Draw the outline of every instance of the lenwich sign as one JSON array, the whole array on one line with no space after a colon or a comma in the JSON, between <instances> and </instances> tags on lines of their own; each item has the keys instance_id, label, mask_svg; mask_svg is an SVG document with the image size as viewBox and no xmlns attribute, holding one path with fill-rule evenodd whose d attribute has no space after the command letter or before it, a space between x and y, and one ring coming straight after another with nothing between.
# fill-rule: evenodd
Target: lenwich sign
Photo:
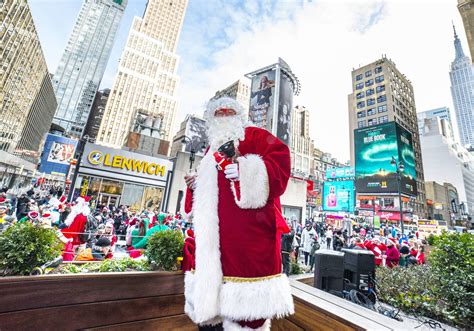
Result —
<instances>
[{"instance_id":1,"label":"lenwich sign","mask_svg":"<svg viewBox=\"0 0 474 331\"><path fill-rule=\"evenodd\" d=\"M162 158L151 157L144 155L123 150L110 148L94 144L88 143L85 147L81 164L81 168L95 169L109 174L117 173L137 177L143 177L156 180L166 180L168 173L172 168L172 162L166 159Z\"/></svg>"}]
</instances>

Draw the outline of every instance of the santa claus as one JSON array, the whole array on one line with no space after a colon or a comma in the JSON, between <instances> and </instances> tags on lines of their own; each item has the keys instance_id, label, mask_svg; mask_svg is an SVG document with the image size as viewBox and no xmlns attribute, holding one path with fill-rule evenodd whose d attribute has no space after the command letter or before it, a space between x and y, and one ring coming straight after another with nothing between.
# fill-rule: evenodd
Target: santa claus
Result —
<instances>
[{"instance_id":1,"label":"santa claus","mask_svg":"<svg viewBox=\"0 0 474 331\"><path fill-rule=\"evenodd\" d=\"M211 329L213 325L218 329L222 321L225 330L269 330L271 318L279 318L295 313L288 277L281 273L282 269L280 250L281 226L287 227L281 215L279 198L285 191L290 174L290 153L288 147L266 130L250 126L244 109L237 101L229 98L222 98L209 103L205 115L210 148L202 160L196 176L184 177L188 186L185 206L187 214L192 210L195 236L195 270L186 271L185 282L186 312L190 318L202 328ZM216 153L225 144L230 153ZM233 155L232 142L235 148L235 156L222 159L222 154Z\"/></svg>"},{"instance_id":2,"label":"santa claus","mask_svg":"<svg viewBox=\"0 0 474 331\"><path fill-rule=\"evenodd\" d=\"M87 221L87 217L90 213L89 202L90 197L78 197L76 200L76 204L72 206L71 211L68 215L65 221L65 225L68 227L62 230L65 237L73 239L72 243L74 246L83 244L81 238L81 234L83 234L86 228Z\"/></svg>"}]
</instances>

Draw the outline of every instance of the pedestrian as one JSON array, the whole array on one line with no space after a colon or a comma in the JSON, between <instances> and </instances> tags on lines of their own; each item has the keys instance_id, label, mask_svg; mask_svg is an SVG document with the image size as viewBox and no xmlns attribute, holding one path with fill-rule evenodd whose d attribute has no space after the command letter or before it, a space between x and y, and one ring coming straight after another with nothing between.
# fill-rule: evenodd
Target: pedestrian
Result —
<instances>
[{"instance_id":1,"label":"pedestrian","mask_svg":"<svg viewBox=\"0 0 474 331\"><path fill-rule=\"evenodd\" d=\"M387 242L386 259L386 263L387 267L392 268L398 265L399 263L400 258L400 254L392 240L388 239Z\"/></svg>"},{"instance_id":2,"label":"pedestrian","mask_svg":"<svg viewBox=\"0 0 474 331\"><path fill-rule=\"evenodd\" d=\"M282 262L283 268L282 272L288 276L289 276L290 272L290 256L293 249L292 248L294 237L294 230L291 224L291 222L287 223L290 228L290 233L286 233L282 234L281 244L281 248Z\"/></svg>"},{"instance_id":3,"label":"pedestrian","mask_svg":"<svg viewBox=\"0 0 474 331\"><path fill-rule=\"evenodd\" d=\"M326 240L327 249L331 249L331 241L333 236L333 232L331 228L330 226L326 232L326 236L325 234Z\"/></svg>"},{"instance_id":4,"label":"pedestrian","mask_svg":"<svg viewBox=\"0 0 474 331\"><path fill-rule=\"evenodd\" d=\"M317 238L317 235L310 222L308 221L306 224L305 228L302 233L301 238L301 248L303 252L304 256L304 264L307 266L309 263L310 257L309 259L314 237L315 238Z\"/></svg>"}]
</instances>

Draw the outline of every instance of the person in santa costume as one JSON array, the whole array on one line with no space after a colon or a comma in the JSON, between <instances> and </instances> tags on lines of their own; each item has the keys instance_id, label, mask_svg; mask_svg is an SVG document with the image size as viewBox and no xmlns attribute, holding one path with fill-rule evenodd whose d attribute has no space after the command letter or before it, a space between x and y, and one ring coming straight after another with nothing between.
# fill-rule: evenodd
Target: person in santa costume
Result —
<instances>
[{"instance_id":1,"label":"person in santa costume","mask_svg":"<svg viewBox=\"0 0 474 331\"><path fill-rule=\"evenodd\" d=\"M76 246L83 244L80 238L80 234L84 233L86 227L87 221L87 217L90 213L89 203L90 197L77 197L75 205L71 207L71 211L67 217L65 221L66 228L62 229L62 231L65 237L73 239L72 244Z\"/></svg>"},{"instance_id":2,"label":"person in santa costume","mask_svg":"<svg viewBox=\"0 0 474 331\"><path fill-rule=\"evenodd\" d=\"M200 165L196 176L186 176L187 189L185 207L185 212L190 213L192 209L195 239L195 270L185 271L185 313L204 330L219 329L223 326L224 330L270 330L270 319L283 317L294 313L294 306L288 279L282 272L280 249L281 234L289 230L281 213L279 198L285 191L290 175L290 153L288 147L266 130L250 126L244 109L236 100L225 97L210 102L204 114L210 146ZM216 153L219 149L229 151L230 142L234 142L235 156L229 159L222 158L223 153Z\"/></svg>"}]
</instances>

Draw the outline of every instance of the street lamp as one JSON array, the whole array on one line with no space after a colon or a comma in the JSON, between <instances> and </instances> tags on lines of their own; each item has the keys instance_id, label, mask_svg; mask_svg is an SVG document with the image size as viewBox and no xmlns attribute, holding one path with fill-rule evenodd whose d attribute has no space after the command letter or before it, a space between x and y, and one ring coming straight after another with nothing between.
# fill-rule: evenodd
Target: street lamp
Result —
<instances>
[{"instance_id":1,"label":"street lamp","mask_svg":"<svg viewBox=\"0 0 474 331\"><path fill-rule=\"evenodd\" d=\"M198 151L199 152L206 147L205 143L198 141L194 141L188 137L187 136L183 136L183 138L181 142L184 145L186 145L186 143L189 143L190 147L190 155L189 159L190 163L190 167L189 170L192 170L192 166L195 160L195 155ZM200 146L195 146L196 144L194 143L201 144Z\"/></svg>"},{"instance_id":2,"label":"street lamp","mask_svg":"<svg viewBox=\"0 0 474 331\"><path fill-rule=\"evenodd\" d=\"M390 163L391 165L396 167L396 171L398 188L398 192L400 209L400 224L402 235L403 237L404 233L403 212L402 198L401 195L401 175L405 168L404 163L401 161L397 163L396 159L392 155L392 159Z\"/></svg>"}]
</instances>

